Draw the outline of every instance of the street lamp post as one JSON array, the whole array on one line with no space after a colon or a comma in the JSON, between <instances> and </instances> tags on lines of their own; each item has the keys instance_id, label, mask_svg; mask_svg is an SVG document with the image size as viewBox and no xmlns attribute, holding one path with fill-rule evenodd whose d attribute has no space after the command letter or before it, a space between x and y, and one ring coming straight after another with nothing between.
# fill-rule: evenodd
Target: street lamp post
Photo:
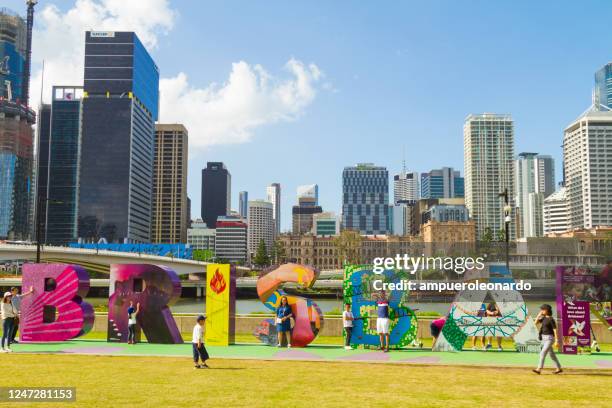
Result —
<instances>
[{"instance_id":1,"label":"street lamp post","mask_svg":"<svg viewBox=\"0 0 612 408\"><path fill-rule=\"evenodd\" d=\"M50 199L46 197L38 197L37 205L36 224L37 225L36 232L36 247L37 245L36 254L36 263L40 263L41 248L42 232L43 224L46 230L46 223L43 223L42 216L42 209L46 203L57 204L62 204L63 202L58 200Z\"/></svg>"},{"instance_id":2,"label":"street lamp post","mask_svg":"<svg viewBox=\"0 0 612 408\"><path fill-rule=\"evenodd\" d=\"M506 267L508 272L510 271L509 264L509 228L511 220L511 207L509 204L509 199L508 190L506 187L503 192L497 195L504 198L504 204L503 211L504 215L505 235L505 255Z\"/></svg>"}]
</instances>

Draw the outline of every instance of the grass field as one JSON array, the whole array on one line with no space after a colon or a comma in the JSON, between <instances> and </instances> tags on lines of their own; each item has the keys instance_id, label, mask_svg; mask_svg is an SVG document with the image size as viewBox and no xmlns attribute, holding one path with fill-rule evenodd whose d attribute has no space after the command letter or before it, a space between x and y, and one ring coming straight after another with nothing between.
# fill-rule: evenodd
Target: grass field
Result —
<instances>
[{"instance_id":1,"label":"grass field","mask_svg":"<svg viewBox=\"0 0 612 408\"><path fill-rule=\"evenodd\" d=\"M172 358L62 355L26 355L8 354L2 356L5 367L15 367L3 381L3 386L77 386L77 403L67 403L63 406L96 407L134 406L179 407L237 407L246 406L311 407L360 406L475 407L484 406L521 407L536 406L540 407L577 406L602 407L608 406L607 393L612 382L612 372L569 370L561 375L552 375L549 368L541 377L531 373L529 369L505 368L478 368L350 363L234 360L211 359L209 370L194 370L188 358Z\"/></svg>"}]
</instances>

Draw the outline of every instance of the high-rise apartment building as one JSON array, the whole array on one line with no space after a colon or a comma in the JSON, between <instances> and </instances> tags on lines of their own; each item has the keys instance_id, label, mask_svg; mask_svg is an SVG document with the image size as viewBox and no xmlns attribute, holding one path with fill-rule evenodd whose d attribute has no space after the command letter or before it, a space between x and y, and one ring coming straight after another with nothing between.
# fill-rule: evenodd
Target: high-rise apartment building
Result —
<instances>
[{"instance_id":1,"label":"high-rise apartment building","mask_svg":"<svg viewBox=\"0 0 612 408\"><path fill-rule=\"evenodd\" d=\"M561 233L566 231L569 229L568 210L568 205L566 191L566 187L561 187L561 188L544 199L543 206L543 234L546 235L556 233Z\"/></svg>"},{"instance_id":2,"label":"high-rise apartment building","mask_svg":"<svg viewBox=\"0 0 612 408\"><path fill-rule=\"evenodd\" d=\"M389 230L388 220L389 202L389 176L386 168L367 163L363 163L350 167L345 167L343 171L342 220L342 229L355 230L365 235L378 234L387 234Z\"/></svg>"},{"instance_id":3,"label":"high-rise apartment building","mask_svg":"<svg viewBox=\"0 0 612 408\"><path fill-rule=\"evenodd\" d=\"M188 137L187 129L181 124L155 124L155 139L153 185L151 240L155 243L185 243L187 239L187 195Z\"/></svg>"},{"instance_id":4,"label":"high-rise apartment building","mask_svg":"<svg viewBox=\"0 0 612 408\"><path fill-rule=\"evenodd\" d=\"M109 242L150 242L155 134L154 124L158 117L159 93L159 70L136 34L132 32L88 31L85 35L85 57L84 88L78 209L78 236L88 241L105 240Z\"/></svg>"},{"instance_id":5,"label":"high-rise apartment building","mask_svg":"<svg viewBox=\"0 0 612 408\"><path fill-rule=\"evenodd\" d=\"M239 208L238 210L240 217L247 221L248 217L248 192L246 191L240 191L239 194Z\"/></svg>"},{"instance_id":6,"label":"high-rise apartment building","mask_svg":"<svg viewBox=\"0 0 612 408\"><path fill-rule=\"evenodd\" d=\"M598 111L594 109L590 109L570 124L564 131L563 152L565 181L569 218L569 229L589 229L599 226L608 226L612 225L612 173L612 111Z\"/></svg>"},{"instance_id":7,"label":"high-rise apartment building","mask_svg":"<svg viewBox=\"0 0 612 408\"><path fill-rule=\"evenodd\" d=\"M266 188L267 197L267 201L271 202L273 206L274 234L275 237L280 234L281 222L281 187L279 183L273 183Z\"/></svg>"},{"instance_id":8,"label":"high-rise apartment building","mask_svg":"<svg viewBox=\"0 0 612 408\"><path fill-rule=\"evenodd\" d=\"M543 222L542 215L544 199L554 192L555 181L554 168L554 162L552 156L539 155L536 153L520 153L515 163L515 180L516 196L515 200L516 210L516 238L539 237L543 235Z\"/></svg>"},{"instance_id":9,"label":"high-rise apartment building","mask_svg":"<svg viewBox=\"0 0 612 408\"><path fill-rule=\"evenodd\" d=\"M476 225L476 236L480 240L485 233L489 232L494 236L505 229L504 200L498 195L507 189L510 201L515 196L514 189L514 130L513 121L510 115L486 113L469 115L465 120L464 129L465 202L470 214ZM510 223L510 237L514 240L514 225Z\"/></svg>"},{"instance_id":10,"label":"high-rise apartment building","mask_svg":"<svg viewBox=\"0 0 612 408\"><path fill-rule=\"evenodd\" d=\"M593 103L596 110L602 110L612 109L612 62L605 65L595 73L595 82L593 92Z\"/></svg>"},{"instance_id":11,"label":"high-rise apartment building","mask_svg":"<svg viewBox=\"0 0 612 408\"><path fill-rule=\"evenodd\" d=\"M216 222L215 237L215 253L217 261L244 264L248 258L248 229L247 225L240 217L226 216L220 216Z\"/></svg>"},{"instance_id":12,"label":"high-rise apartment building","mask_svg":"<svg viewBox=\"0 0 612 408\"><path fill-rule=\"evenodd\" d=\"M230 215L231 206L231 175L225 165L221 162L208 162L206 167L202 171L201 208L201 217L206 224L210 227L215 227L218 217Z\"/></svg>"},{"instance_id":13,"label":"high-rise apartment building","mask_svg":"<svg viewBox=\"0 0 612 408\"><path fill-rule=\"evenodd\" d=\"M394 203L396 204L401 201L419 200L419 173L415 172L408 172L402 171L400 174L394 175Z\"/></svg>"},{"instance_id":14,"label":"high-rise apartment building","mask_svg":"<svg viewBox=\"0 0 612 408\"><path fill-rule=\"evenodd\" d=\"M249 201L248 220L248 251L250 259L253 259L262 240L263 240L268 254L270 253L274 240L273 204L267 201L261 200Z\"/></svg>"},{"instance_id":15,"label":"high-rise apartment building","mask_svg":"<svg viewBox=\"0 0 612 408\"><path fill-rule=\"evenodd\" d=\"M460 172L448 167L442 167L444 168L431 170L430 172L421 174L421 198L425 199L440 198L460 198L464 197L464 178L460 176Z\"/></svg>"},{"instance_id":16,"label":"high-rise apartment building","mask_svg":"<svg viewBox=\"0 0 612 408\"><path fill-rule=\"evenodd\" d=\"M35 113L23 104L28 95L23 95L24 68L26 61L26 24L20 16L2 7L0 11L0 239L28 240L31 232L31 213L33 160L33 125L35 121Z\"/></svg>"}]
</instances>

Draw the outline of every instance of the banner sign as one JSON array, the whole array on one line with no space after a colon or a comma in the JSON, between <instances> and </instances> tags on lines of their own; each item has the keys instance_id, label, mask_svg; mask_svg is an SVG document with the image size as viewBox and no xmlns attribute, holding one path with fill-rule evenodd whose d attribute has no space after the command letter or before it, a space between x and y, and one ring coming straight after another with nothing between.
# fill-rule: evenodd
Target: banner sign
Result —
<instances>
[{"instance_id":1,"label":"banner sign","mask_svg":"<svg viewBox=\"0 0 612 408\"><path fill-rule=\"evenodd\" d=\"M235 314L236 292L236 272L234 267L227 264L208 264L206 274L206 310L205 341L207 345L222 346L227 346L234 343L235 339Z\"/></svg>"},{"instance_id":2,"label":"banner sign","mask_svg":"<svg viewBox=\"0 0 612 408\"><path fill-rule=\"evenodd\" d=\"M557 266L556 273L557 311L560 331L563 339L562 352L566 354L590 353L591 338L590 315L590 306L589 299L594 293L595 274L590 268L571 266Z\"/></svg>"}]
</instances>

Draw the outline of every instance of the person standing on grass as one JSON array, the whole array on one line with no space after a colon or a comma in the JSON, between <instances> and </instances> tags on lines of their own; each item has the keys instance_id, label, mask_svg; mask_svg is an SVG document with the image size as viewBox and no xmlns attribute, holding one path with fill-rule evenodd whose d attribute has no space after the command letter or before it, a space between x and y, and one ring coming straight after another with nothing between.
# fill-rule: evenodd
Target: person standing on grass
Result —
<instances>
[{"instance_id":1,"label":"person standing on grass","mask_svg":"<svg viewBox=\"0 0 612 408\"><path fill-rule=\"evenodd\" d=\"M390 334L389 330L390 326L389 311L389 304L384 291L381 291L379 298L377 302L377 331L379 335L380 341L380 348L385 352L389 352L389 346Z\"/></svg>"},{"instance_id":2,"label":"person standing on grass","mask_svg":"<svg viewBox=\"0 0 612 408\"><path fill-rule=\"evenodd\" d=\"M197 317L196 324L193 329L192 341L194 365L194 369L206 368L210 368L205 362L210 358L204 345L204 326L206 317L202 315ZM201 359L202 364L199 363Z\"/></svg>"},{"instance_id":3,"label":"person standing on grass","mask_svg":"<svg viewBox=\"0 0 612 408\"><path fill-rule=\"evenodd\" d=\"M485 313L487 317L501 317L501 313L496 303L494 302L490 302L487 307ZM498 336L496 338L497 343L498 351L503 351L502 344L502 337ZM492 348L492 340L493 336L488 337L488 342L485 348L487 350Z\"/></svg>"},{"instance_id":4,"label":"person standing on grass","mask_svg":"<svg viewBox=\"0 0 612 408\"><path fill-rule=\"evenodd\" d=\"M282 296L280 305L276 311L276 325L277 329L278 341L277 347L281 347L282 344L283 334L285 334L287 339L287 347L291 349L291 322L292 312L291 308L288 303L288 300L286 296Z\"/></svg>"},{"instance_id":5,"label":"person standing on grass","mask_svg":"<svg viewBox=\"0 0 612 408\"><path fill-rule=\"evenodd\" d=\"M563 371L559 361L554 351L555 344L561 344L555 320L552 316L552 308L549 304L544 304L540 307L540 311L535 320L540 326L539 336L542 343L542 349L540 354L538 368L531 370L537 374L540 374L544 366L546 355L550 354L551 358L557 367L553 373L558 374Z\"/></svg>"},{"instance_id":6,"label":"person standing on grass","mask_svg":"<svg viewBox=\"0 0 612 408\"><path fill-rule=\"evenodd\" d=\"M11 287L11 295L12 293L11 302L16 316L14 319L14 324L13 329L11 335L11 343L19 343L16 339L16 335L18 330L22 298L29 295L33 292L33 287L31 286L28 291L22 294L19 294L19 288L15 287Z\"/></svg>"},{"instance_id":7,"label":"person standing on grass","mask_svg":"<svg viewBox=\"0 0 612 408\"><path fill-rule=\"evenodd\" d=\"M2 321L3 333L1 341L1 352L10 352L13 350L10 349L11 337L14 325L16 314L13 307L11 300L12 296L11 292L5 292L0 307Z\"/></svg>"},{"instance_id":8,"label":"person standing on grass","mask_svg":"<svg viewBox=\"0 0 612 408\"><path fill-rule=\"evenodd\" d=\"M130 305L128 309L128 344L135 344L135 339L137 319L136 318L139 312L140 304L138 302L135 309L131 300Z\"/></svg>"},{"instance_id":9,"label":"person standing on grass","mask_svg":"<svg viewBox=\"0 0 612 408\"><path fill-rule=\"evenodd\" d=\"M351 349L350 344L352 333L353 323L354 317L351 311L351 304L345 304L345 310L342 315L343 326L346 333L345 346L346 351Z\"/></svg>"}]
</instances>

